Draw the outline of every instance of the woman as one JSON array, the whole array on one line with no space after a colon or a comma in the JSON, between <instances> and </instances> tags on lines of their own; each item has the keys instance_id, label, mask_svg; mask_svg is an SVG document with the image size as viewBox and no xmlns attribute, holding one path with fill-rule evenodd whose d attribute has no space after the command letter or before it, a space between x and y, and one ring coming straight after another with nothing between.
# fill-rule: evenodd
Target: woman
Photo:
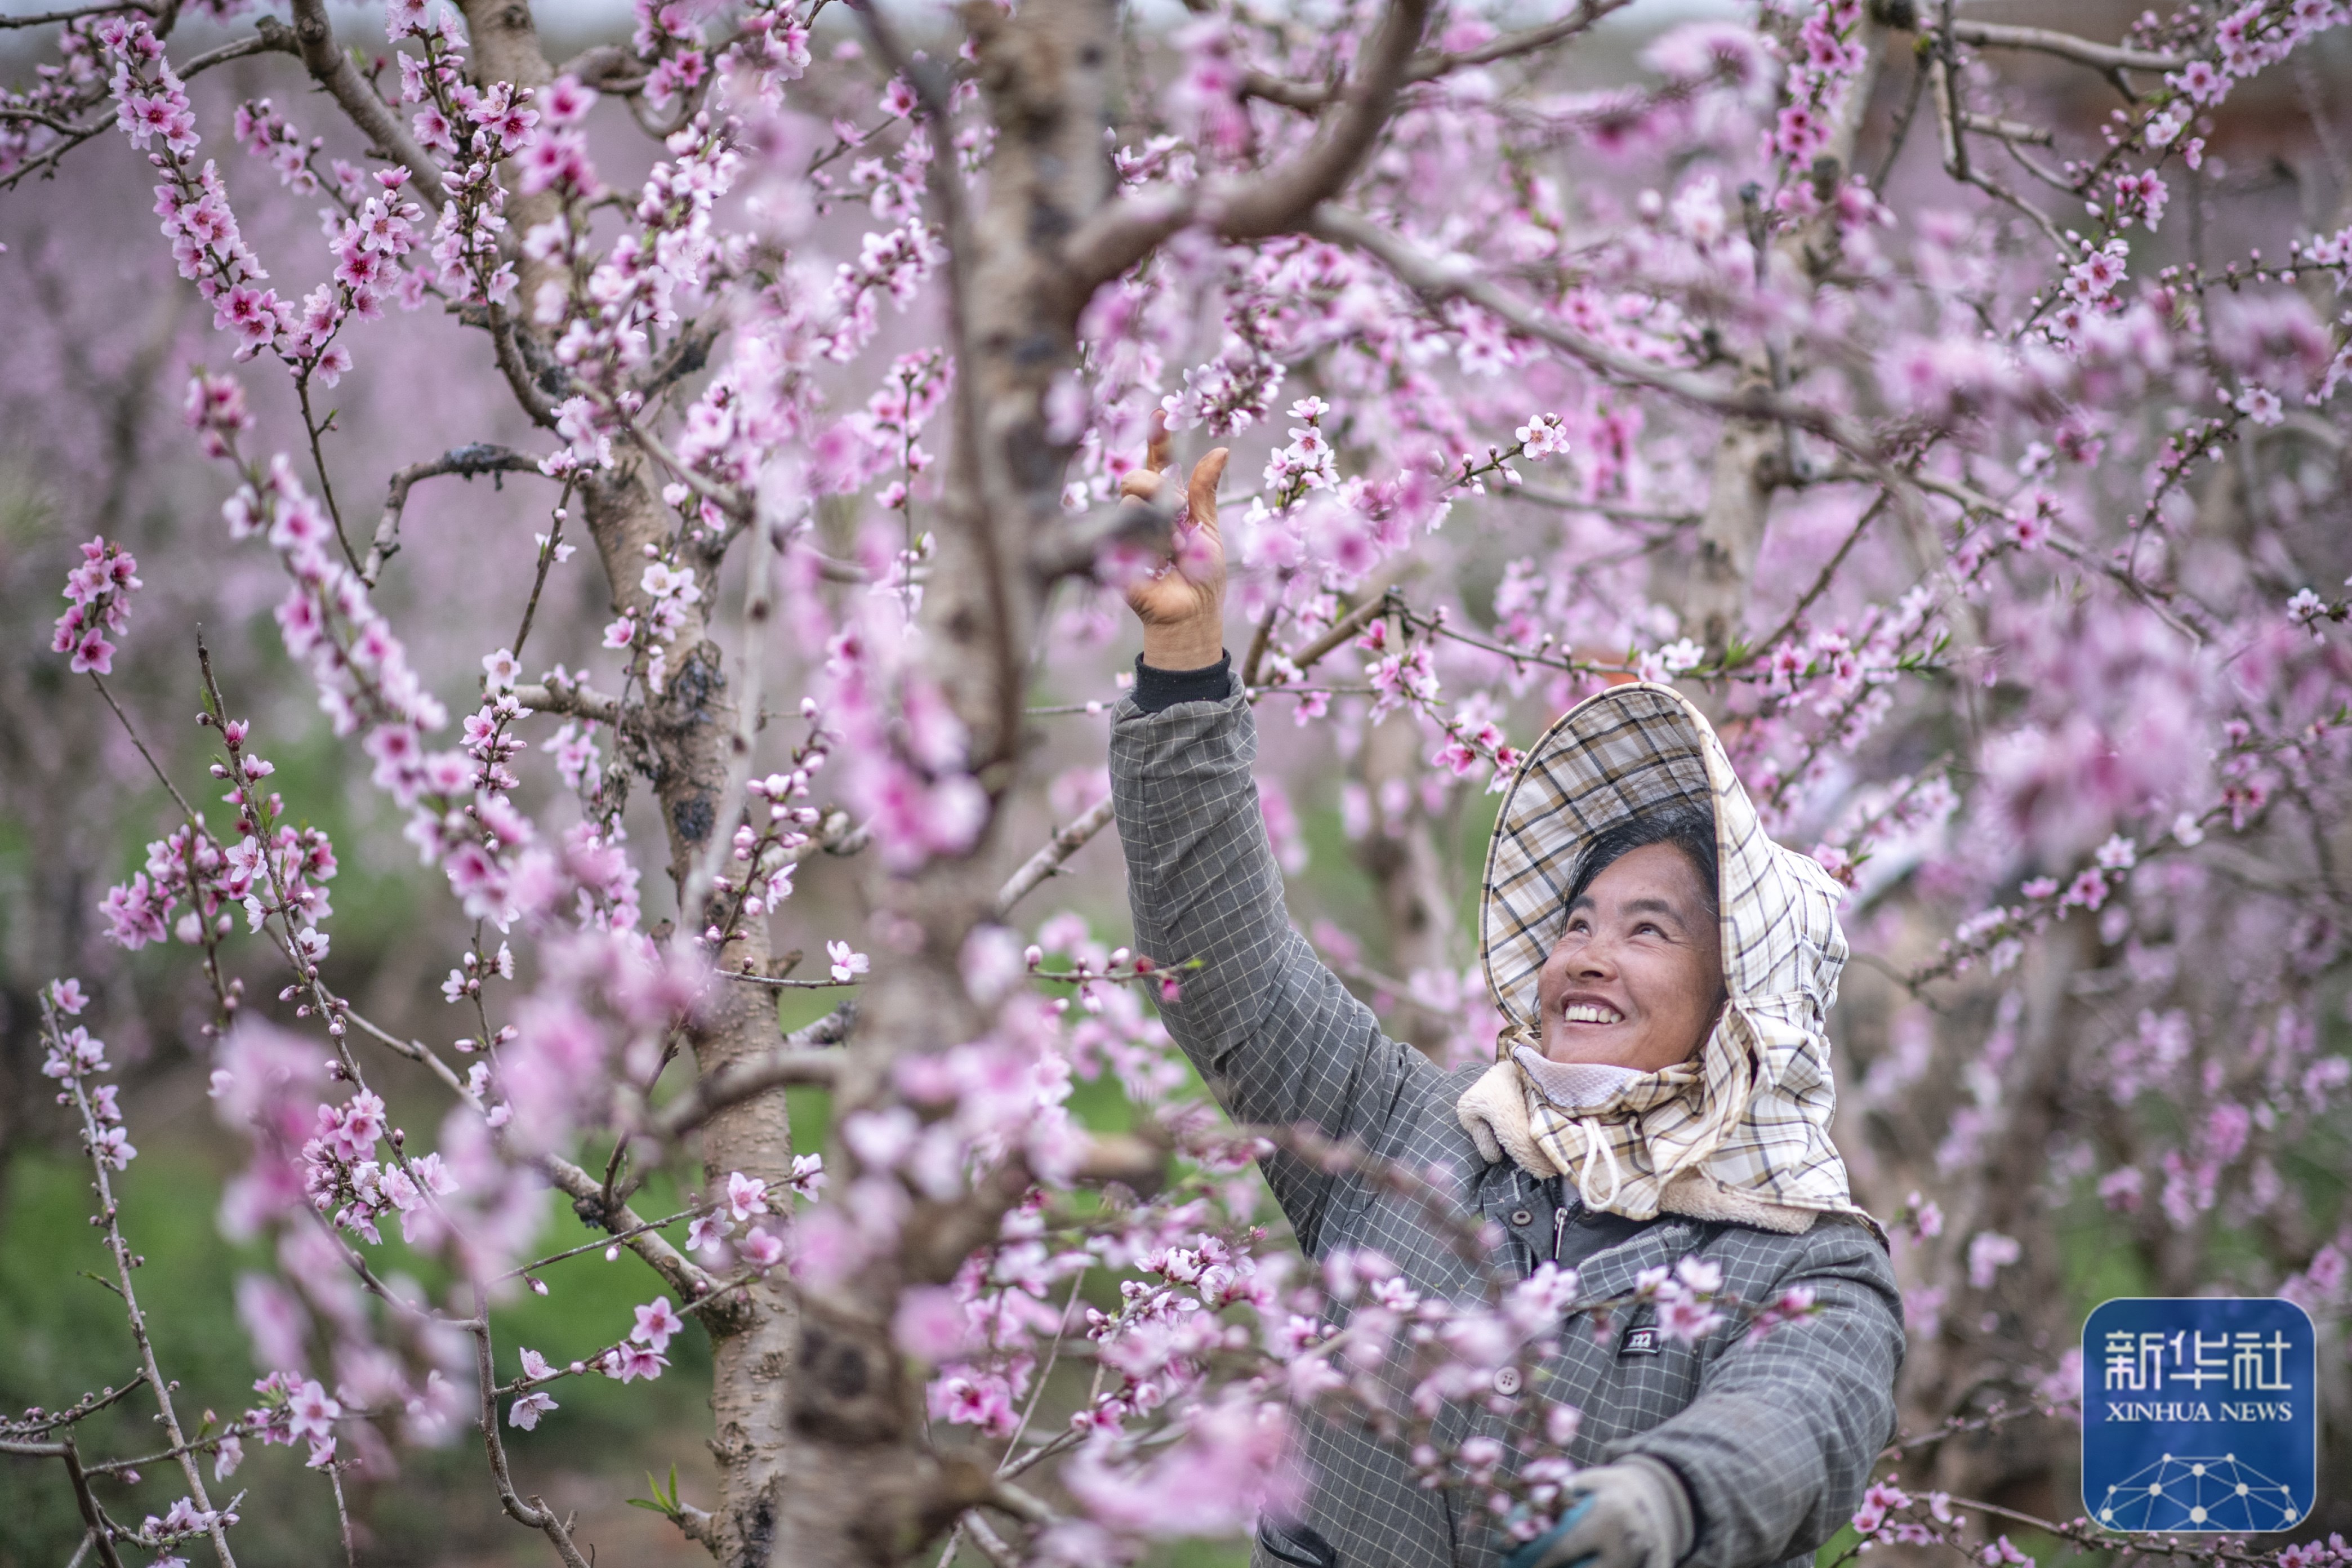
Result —
<instances>
[{"instance_id":1,"label":"woman","mask_svg":"<svg viewBox=\"0 0 2352 1568\"><path fill-rule=\"evenodd\" d=\"M1139 950L1164 962L1201 960L1165 1021L1237 1121L1308 1125L1414 1170L1452 1172L1460 1202L1504 1237L1493 1263L1525 1274L1549 1259L1579 1270L1580 1300L1626 1295L1643 1271L1696 1258L1721 1266L1724 1291L1754 1305L1810 1289L1815 1314L1754 1341L1730 1323L1689 1344L1666 1338L1639 1312L1603 1342L1570 1332L1536 1389L1583 1416L1571 1452L1584 1500L1550 1535L1513 1552L1510 1568L1750 1568L1802 1562L1848 1518L1893 1427L1893 1385L1903 1351L1899 1300L1881 1233L1853 1202L1827 1130L1832 1096L1822 1023L1847 950L1833 916L1839 890L1816 864L1769 841L1704 717L1665 687L1622 686L1577 708L1530 751L1507 795L1488 860L1481 933L1487 980L1508 1023L1497 1064L1448 1074L1391 1039L1288 924L1255 790L1253 718L1221 646L1224 573L1214 510L1223 448L1192 470L1182 560L1129 593L1145 631L1135 690L1116 713L1110 764ZM1403 1458L1361 1431L1315 1422L1304 1443L1308 1488L1298 1517L1264 1524L1253 1561L1304 1568L1486 1568L1512 1548L1472 1491L1423 1489ZM1463 1300L1481 1283L1423 1207L1277 1152L1264 1171L1308 1254L1367 1248L1391 1259L1421 1290ZM1484 1405L1457 1404L1439 1416L1440 1444L1506 1429ZM1158 429L1149 462L1124 489L1150 500L1168 462ZM1506 1369L1496 1391L1518 1394L1517 1373Z\"/></svg>"}]
</instances>

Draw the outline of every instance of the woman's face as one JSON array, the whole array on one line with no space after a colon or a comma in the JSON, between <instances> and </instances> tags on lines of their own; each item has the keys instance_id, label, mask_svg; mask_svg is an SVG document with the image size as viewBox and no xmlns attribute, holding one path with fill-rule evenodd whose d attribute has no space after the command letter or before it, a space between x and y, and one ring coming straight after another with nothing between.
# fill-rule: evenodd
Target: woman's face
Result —
<instances>
[{"instance_id":1,"label":"woman's face","mask_svg":"<svg viewBox=\"0 0 2352 1568\"><path fill-rule=\"evenodd\" d=\"M1720 932L1707 913L1701 876L1682 850L1668 843L1629 850L1602 871L1569 910L1565 930L1538 974L1542 1053L1553 1061L1612 1064L1649 1073L1685 1060L1698 1049L1720 1012L1723 994Z\"/></svg>"}]
</instances>

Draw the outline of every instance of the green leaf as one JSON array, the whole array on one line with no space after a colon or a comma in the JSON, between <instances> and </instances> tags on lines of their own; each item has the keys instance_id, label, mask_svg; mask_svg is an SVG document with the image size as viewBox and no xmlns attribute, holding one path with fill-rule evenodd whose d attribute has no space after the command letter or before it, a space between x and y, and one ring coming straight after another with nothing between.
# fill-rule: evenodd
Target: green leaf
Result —
<instances>
[{"instance_id":1,"label":"green leaf","mask_svg":"<svg viewBox=\"0 0 2352 1568\"><path fill-rule=\"evenodd\" d=\"M662 1482L650 1472L646 1474L648 1488L653 1495L650 1500L635 1498L625 1500L630 1505L657 1512L674 1521L682 1516L678 1504L678 1487L676 1464L670 1469L668 1487L666 1494Z\"/></svg>"}]
</instances>

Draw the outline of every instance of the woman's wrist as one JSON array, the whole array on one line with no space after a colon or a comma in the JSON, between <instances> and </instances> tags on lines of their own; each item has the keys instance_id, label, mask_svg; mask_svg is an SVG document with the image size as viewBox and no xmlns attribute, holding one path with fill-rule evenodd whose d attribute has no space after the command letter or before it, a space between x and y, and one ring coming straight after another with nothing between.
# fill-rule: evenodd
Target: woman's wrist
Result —
<instances>
[{"instance_id":1,"label":"woman's wrist","mask_svg":"<svg viewBox=\"0 0 2352 1568\"><path fill-rule=\"evenodd\" d=\"M1223 657L1222 616L1203 614L1181 623L1166 625L1144 624L1142 634L1142 661L1156 669L1176 672L1201 669L1216 664Z\"/></svg>"}]
</instances>

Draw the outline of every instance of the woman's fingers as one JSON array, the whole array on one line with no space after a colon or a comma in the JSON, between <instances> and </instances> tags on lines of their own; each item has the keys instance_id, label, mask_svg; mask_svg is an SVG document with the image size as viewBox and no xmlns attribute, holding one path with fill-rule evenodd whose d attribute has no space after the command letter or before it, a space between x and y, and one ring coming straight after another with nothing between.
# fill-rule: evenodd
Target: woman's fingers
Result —
<instances>
[{"instance_id":1,"label":"woman's fingers","mask_svg":"<svg viewBox=\"0 0 2352 1568\"><path fill-rule=\"evenodd\" d=\"M1155 475L1168 468L1172 460L1172 438L1168 429L1165 410L1155 408L1150 416L1146 458L1146 468Z\"/></svg>"},{"instance_id":2,"label":"woman's fingers","mask_svg":"<svg viewBox=\"0 0 2352 1568\"><path fill-rule=\"evenodd\" d=\"M1130 471L1120 479L1119 492L1122 498L1150 501L1158 494L1162 474L1172 461L1172 438L1168 430L1164 411L1155 409L1150 416L1145 466Z\"/></svg>"},{"instance_id":3,"label":"woman's fingers","mask_svg":"<svg viewBox=\"0 0 2352 1568\"><path fill-rule=\"evenodd\" d=\"M1229 459L1229 448L1221 447L1213 449L1200 459L1192 468L1188 487L1187 502L1190 520L1194 526L1207 530L1213 534L1218 532L1217 491Z\"/></svg>"},{"instance_id":4,"label":"woman's fingers","mask_svg":"<svg viewBox=\"0 0 2352 1568\"><path fill-rule=\"evenodd\" d=\"M1192 524L1215 534L1218 529L1216 493L1228 462L1230 449L1221 447L1211 450L1193 466L1187 487L1187 509ZM1129 471L1120 480L1119 492L1123 499L1150 501L1158 496L1171 461L1171 439L1165 427L1164 416L1157 411L1151 416L1151 434L1145 468Z\"/></svg>"}]
</instances>

